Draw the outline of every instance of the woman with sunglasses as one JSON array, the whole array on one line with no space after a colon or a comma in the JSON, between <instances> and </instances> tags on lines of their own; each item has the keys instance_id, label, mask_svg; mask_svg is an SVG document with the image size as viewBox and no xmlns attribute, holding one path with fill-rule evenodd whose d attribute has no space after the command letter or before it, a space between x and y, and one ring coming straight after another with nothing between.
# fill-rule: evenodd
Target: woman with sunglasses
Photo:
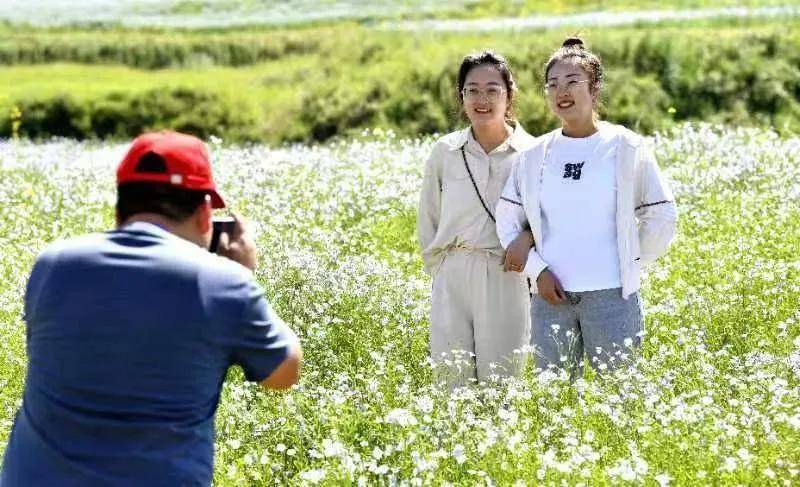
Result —
<instances>
[{"instance_id":1,"label":"woman with sunglasses","mask_svg":"<svg viewBox=\"0 0 800 487\"><path fill-rule=\"evenodd\" d=\"M560 119L561 128L540 137L535 145L521 156L506 184L497 207L498 236L504 246L512 242L523 229L530 228L536 241L526 262L525 273L536 283L532 306L532 343L538 367L556 366L580 375L585 352L594 368L602 370L624 363L641 341L643 314L639 295L641 267L652 262L666 251L675 233L677 215L673 195L655 161L652 147L646 139L623 127L598 120L596 110L603 79L603 69L599 58L584 47L582 40L570 37L550 58L545 69L545 89L550 109Z\"/></svg>"},{"instance_id":2,"label":"woman with sunglasses","mask_svg":"<svg viewBox=\"0 0 800 487\"><path fill-rule=\"evenodd\" d=\"M521 273L533 241L530 231L522 231L505 252L498 239L493 212L510 171L520 152L529 148L535 140L513 119L512 108L516 88L507 60L491 51L464 57L459 70L457 88L458 101L471 126L449 134L436 141L426 165L418 213L418 234L426 270L433 278L430 323L430 351L434 361L453 364L442 368L451 387L473 380L483 381L493 374L502 376L516 373L521 362L518 350L529 344L530 326L530 299L527 278ZM466 361L451 362L455 351L467 351Z\"/></svg>"}]
</instances>

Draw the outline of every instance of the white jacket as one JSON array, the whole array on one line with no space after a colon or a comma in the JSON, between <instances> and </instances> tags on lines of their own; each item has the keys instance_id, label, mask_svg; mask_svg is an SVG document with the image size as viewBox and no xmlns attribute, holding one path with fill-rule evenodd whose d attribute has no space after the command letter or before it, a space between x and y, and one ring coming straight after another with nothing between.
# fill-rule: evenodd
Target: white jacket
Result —
<instances>
[{"instance_id":1,"label":"white jacket","mask_svg":"<svg viewBox=\"0 0 800 487\"><path fill-rule=\"evenodd\" d=\"M617 187L617 208L616 212L617 242L621 273L622 293L625 299L640 288L641 267L653 262L667 250L676 232L677 211L672 192L657 166L650 141L621 126L608 124L617 132L616 179ZM536 242L543 242L540 201L540 190L544 164L559 129L538 138L534 146L522 153L512 169L496 209L497 229L501 244L505 249L521 231L529 226ZM531 250L524 271L534 280L548 265L533 246Z\"/></svg>"}]
</instances>

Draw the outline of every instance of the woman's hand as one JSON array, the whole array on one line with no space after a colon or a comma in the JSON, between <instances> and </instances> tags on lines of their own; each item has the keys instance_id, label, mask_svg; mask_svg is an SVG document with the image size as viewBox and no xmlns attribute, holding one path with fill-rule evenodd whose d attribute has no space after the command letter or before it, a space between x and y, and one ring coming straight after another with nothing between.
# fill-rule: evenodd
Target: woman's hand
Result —
<instances>
[{"instance_id":1,"label":"woman's hand","mask_svg":"<svg viewBox=\"0 0 800 487\"><path fill-rule=\"evenodd\" d=\"M524 268L526 264L530 250L534 243L534 239L530 230L524 230L510 243L505 253L503 266L504 271L521 272Z\"/></svg>"},{"instance_id":2,"label":"woman's hand","mask_svg":"<svg viewBox=\"0 0 800 487\"><path fill-rule=\"evenodd\" d=\"M559 280L550 270L546 269L539 274L536 280L536 283L539 295L549 303L553 305L558 305L566 300L566 296Z\"/></svg>"}]
</instances>

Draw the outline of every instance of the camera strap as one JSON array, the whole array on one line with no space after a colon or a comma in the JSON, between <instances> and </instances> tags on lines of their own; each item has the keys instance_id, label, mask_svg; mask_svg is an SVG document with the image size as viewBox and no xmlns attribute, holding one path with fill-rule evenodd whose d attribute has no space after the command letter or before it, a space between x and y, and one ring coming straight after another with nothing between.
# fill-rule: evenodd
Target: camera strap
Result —
<instances>
[{"instance_id":1,"label":"camera strap","mask_svg":"<svg viewBox=\"0 0 800 487\"><path fill-rule=\"evenodd\" d=\"M465 153L464 146L461 146L461 152L462 156L465 167L474 188L477 196L482 206L491 220L496 223L495 217L492 215L480 193L475 180L469 167Z\"/></svg>"},{"instance_id":2,"label":"camera strap","mask_svg":"<svg viewBox=\"0 0 800 487\"><path fill-rule=\"evenodd\" d=\"M481 195L470 169L466 158L464 146L461 146L461 152L462 156L465 167L468 174L475 190L477 196L487 214L492 221L492 222L496 223L495 217L491 213ZM533 297L532 288L532 283L530 277L528 277L527 281L529 297Z\"/></svg>"}]
</instances>

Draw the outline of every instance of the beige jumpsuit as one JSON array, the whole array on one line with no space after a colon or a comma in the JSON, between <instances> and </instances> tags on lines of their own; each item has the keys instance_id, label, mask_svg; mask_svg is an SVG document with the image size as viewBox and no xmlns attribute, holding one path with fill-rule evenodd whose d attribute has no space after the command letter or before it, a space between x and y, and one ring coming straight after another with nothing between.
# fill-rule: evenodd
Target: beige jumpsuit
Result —
<instances>
[{"instance_id":1,"label":"beige jumpsuit","mask_svg":"<svg viewBox=\"0 0 800 487\"><path fill-rule=\"evenodd\" d=\"M492 374L505 375L518 373L522 356L513 352L529 344L530 330L530 303L527 281L523 273L503 271L503 250L498 239L495 225L482 206L464 163L462 148L480 194L489 210L493 214L511 168L519 153L532 145L534 140L518 123L512 135L488 155L473 137L470 127L445 136L435 144L426 165L418 215L418 232L426 271L433 277L430 324L430 346L432 359L441 363L451 386L464 384L471 378L483 381ZM443 362L460 349L471 355L457 364Z\"/></svg>"}]
</instances>

